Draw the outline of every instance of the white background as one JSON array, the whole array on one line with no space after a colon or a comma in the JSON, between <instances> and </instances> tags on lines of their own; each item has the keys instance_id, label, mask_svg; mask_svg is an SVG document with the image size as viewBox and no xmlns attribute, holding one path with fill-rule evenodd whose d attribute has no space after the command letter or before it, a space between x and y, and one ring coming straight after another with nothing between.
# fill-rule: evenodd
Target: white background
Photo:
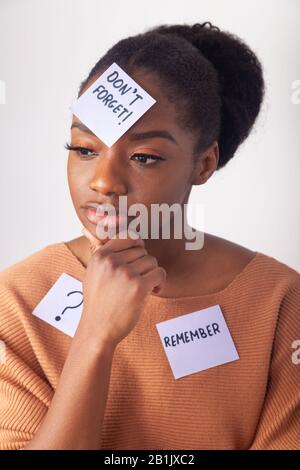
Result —
<instances>
[{"instance_id":1,"label":"white background","mask_svg":"<svg viewBox=\"0 0 300 470\"><path fill-rule=\"evenodd\" d=\"M216 172L206 184L193 188L190 202L205 204L204 230L245 246L268 254L300 271L300 239L299 138L300 104L292 104L292 83L300 78L300 4L299 0L242 2L237 0L192 0L181 2L155 0L147 1L134 0L107 2L96 0L0 0L0 78L6 85L6 103L0 105L1 170L0 174L1 234L0 266L1 270L49 244L81 236L81 225L74 210L69 193L66 174L67 152L63 147L68 138L71 116L68 107L76 97L79 85L96 61L119 39L142 32L148 27L166 23L190 23L208 21L241 37L256 53L263 64L267 91L260 116L252 133L224 169Z\"/></svg>"}]
</instances>

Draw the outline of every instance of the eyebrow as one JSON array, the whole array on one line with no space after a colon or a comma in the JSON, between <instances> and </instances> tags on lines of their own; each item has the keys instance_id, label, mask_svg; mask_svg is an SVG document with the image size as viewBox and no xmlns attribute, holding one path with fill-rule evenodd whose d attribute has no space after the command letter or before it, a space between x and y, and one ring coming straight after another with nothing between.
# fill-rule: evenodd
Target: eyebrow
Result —
<instances>
[{"instance_id":1,"label":"eyebrow","mask_svg":"<svg viewBox=\"0 0 300 470\"><path fill-rule=\"evenodd\" d=\"M133 133L129 134L129 139L132 140L143 140L149 138L159 137L164 138L169 140L177 145L178 145L177 141L175 139L168 131L162 130L151 130L153 131L149 131L140 133Z\"/></svg>"},{"instance_id":2,"label":"eyebrow","mask_svg":"<svg viewBox=\"0 0 300 470\"><path fill-rule=\"evenodd\" d=\"M140 133L132 133L128 134L129 140L135 141L144 140L148 138L152 138L159 137L164 138L169 140L177 145L178 145L178 143L174 137L168 131L164 130L151 130L153 131L149 131ZM95 135L88 127L81 123L76 122L72 124L71 129L76 128L80 129L82 131L90 134Z\"/></svg>"},{"instance_id":3,"label":"eyebrow","mask_svg":"<svg viewBox=\"0 0 300 470\"><path fill-rule=\"evenodd\" d=\"M82 131L93 135L95 136L95 135L88 127L81 123L74 122L71 127L71 129L76 128L77 128Z\"/></svg>"}]
</instances>

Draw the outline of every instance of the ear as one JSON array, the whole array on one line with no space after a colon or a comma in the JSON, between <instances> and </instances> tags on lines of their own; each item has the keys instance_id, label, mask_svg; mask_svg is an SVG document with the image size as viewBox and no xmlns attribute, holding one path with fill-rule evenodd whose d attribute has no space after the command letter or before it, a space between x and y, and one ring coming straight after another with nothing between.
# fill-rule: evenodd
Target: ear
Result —
<instances>
[{"instance_id":1,"label":"ear","mask_svg":"<svg viewBox=\"0 0 300 470\"><path fill-rule=\"evenodd\" d=\"M219 158L219 149L218 142L214 141L206 150L196 158L196 163L192 178L192 185L197 185L204 184L212 175L216 170L218 166Z\"/></svg>"}]
</instances>

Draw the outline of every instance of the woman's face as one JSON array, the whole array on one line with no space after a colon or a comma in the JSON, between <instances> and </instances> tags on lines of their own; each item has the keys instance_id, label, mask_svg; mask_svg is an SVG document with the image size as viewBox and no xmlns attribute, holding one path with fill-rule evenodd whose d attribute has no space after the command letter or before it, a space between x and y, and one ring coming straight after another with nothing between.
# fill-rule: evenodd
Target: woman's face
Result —
<instances>
[{"instance_id":1,"label":"woman's face","mask_svg":"<svg viewBox=\"0 0 300 470\"><path fill-rule=\"evenodd\" d=\"M68 181L72 200L77 214L83 226L95 235L96 226L87 218L86 205L90 203L111 204L118 210L119 204L119 196L126 196L128 209L133 203L141 203L145 205L150 215L151 204L158 204L165 203L170 206L175 203L182 205L187 203L192 184L197 184L197 176L199 172L193 163L192 152L194 141L192 135L177 125L174 105L164 95L163 90L153 76L139 71L132 76L150 95L156 99L156 103L130 128L109 148L101 140L85 127L77 117L73 115L70 146L80 148L76 150L70 150L68 161ZM93 82L89 82L84 89L89 87Z\"/></svg>"}]
</instances>

